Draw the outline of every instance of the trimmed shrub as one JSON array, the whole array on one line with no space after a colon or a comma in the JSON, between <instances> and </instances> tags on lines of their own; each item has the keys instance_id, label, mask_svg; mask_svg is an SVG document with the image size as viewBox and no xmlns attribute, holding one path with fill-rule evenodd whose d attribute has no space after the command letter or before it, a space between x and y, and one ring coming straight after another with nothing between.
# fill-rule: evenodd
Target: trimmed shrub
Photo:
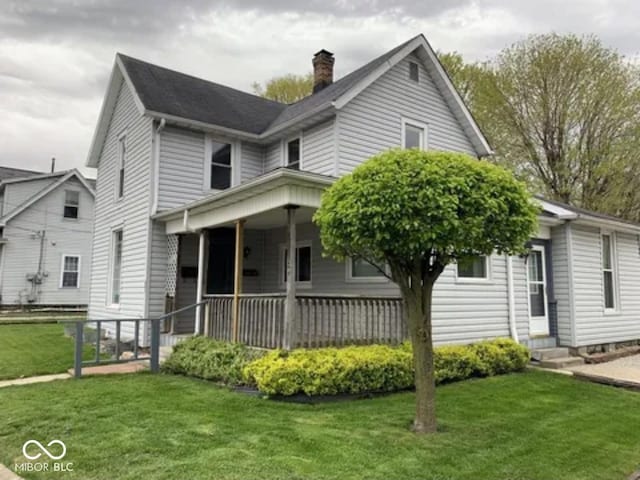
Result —
<instances>
[{"instance_id":1,"label":"trimmed shrub","mask_svg":"<svg viewBox=\"0 0 640 480\"><path fill-rule=\"evenodd\" d=\"M309 350L300 349L289 352L273 351L247 365L244 369L244 383L255 385L263 393L271 395L292 395L302 393L310 396L346 393L384 392L395 391L413 387L414 377L412 350L410 343L404 343L399 348L379 345L313 349ZM436 384L457 381L476 376L487 376L521 370L525 367L529 359L528 349L509 339L498 339L465 346L443 346L435 349L434 357Z\"/></svg>"},{"instance_id":2,"label":"trimmed shrub","mask_svg":"<svg viewBox=\"0 0 640 480\"><path fill-rule=\"evenodd\" d=\"M198 336L186 340L176 345L173 351L161 367L164 372L187 375L230 385L243 385L243 370L246 365L264 353L239 344L217 341L206 337Z\"/></svg>"}]
</instances>

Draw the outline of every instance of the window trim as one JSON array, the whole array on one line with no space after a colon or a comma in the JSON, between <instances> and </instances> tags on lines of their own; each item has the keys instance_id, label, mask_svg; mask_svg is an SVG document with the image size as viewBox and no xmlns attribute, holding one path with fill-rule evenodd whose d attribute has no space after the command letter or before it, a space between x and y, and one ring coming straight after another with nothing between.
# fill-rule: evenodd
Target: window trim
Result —
<instances>
[{"instance_id":1,"label":"window trim","mask_svg":"<svg viewBox=\"0 0 640 480\"><path fill-rule=\"evenodd\" d=\"M74 221L78 221L80 217L80 191L73 189L65 189L64 191L63 216L63 220ZM69 192L73 192L78 194L78 201L77 205L67 204L67 193L71 193ZM65 215L67 207L72 207L77 209L76 213L76 217L68 217Z\"/></svg>"},{"instance_id":2,"label":"window trim","mask_svg":"<svg viewBox=\"0 0 640 480\"><path fill-rule=\"evenodd\" d=\"M311 240L296 241L296 251L300 248L309 247L310 249L310 266L309 270L310 274L310 280L301 282L296 280L296 288L307 289L312 288L313 274L313 248ZM284 256L288 246L287 244L281 243L279 247L279 267L278 271L280 288L286 288L284 265ZM298 266L298 262L296 262L296 269Z\"/></svg>"},{"instance_id":3,"label":"window trim","mask_svg":"<svg viewBox=\"0 0 640 480\"><path fill-rule=\"evenodd\" d=\"M416 83L420 83L420 70L418 62L413 61L409 60L409 72L408 79ZM413 65L417 66L416 67L416 78L412 78L411 74Z\"/></svg>"},{"instance_id":4,"label":"window trim","mask_svg":"<svg viewBox=\"0 0 640 480\"><path fill-rule=\"evenodd\" d=\"M283 151L283 167L288 168L289 166L289 155L288 146L291 141L299 140L299 152L298 171L303 171L303 133L301 130L299 133L284 140L282 145Z\"/></svg>"},{"instance_id":5,"label":"window trim","mask_svg":"<svg viewBox=\"0 0 640 480\"><path fill-rule=\"evenodd\" d=\"M231 148L230 171L230 183L229 188L239 185L241 182L241 142L233 140L227 137L219 135L206 134L205 137L203 169L203 192L208 193L215 193L224 191L228 189L219 189L211 188L212 146L212 142L223 143L230 144Z\"/></svg>"},{"instance_id":6,"label":"window trim","mask_svg":"<svg viewBox=\"0 0 640 480\"><path fill-rule=\"evenodd\" d=\"M122 290L122 270L124 251L123 247L124 241L124 230L122 226L111 228L109 264L109 268L106 303L108 308L119 309L121 304ZM115 239L117 232L121 232L122 237L120 241L121 246L120 265L119 298L119 303L113 303L113 289L114 271L115 249L116 248Z\"/></svg>"},{"instance_id":7,"label":"window trim","mask_svg":"<svg viewBox=\"0 0 640 480\"><path fill-rule=\"evenodd\" d=\"M417 128L422 130L420 150L428 150L428 138L429 127L427 123L421 122L409 118L401 117L401 139L400 148L404 149L406 141L406 129L407 125Z\"/></svg>"},{"instance_id":8,"label":"window trim","mask_svg":"<svg viewBox=\"0 0 640 480\"><path fill-rule=\"evenodd\" d=\"M459 276L458 271L458 263L455 263L454 274L456 283L481 284L485 284L492 283L492 255L482 255L485 259L485 267L486 277L465 277Z\"/></svg>"},{"instance_id":9,"label":"window trim","mask_svg":"<svg viewBox=\"0 0 640 480\"><path fill-rule=\"evenodd\" d=\"M127 155L129 151L128 146L128 133L126 130L119 135L118 136L116 168L114 190L116 203L117 202L123 199L125 195L125 187L124 183L126 179L126 165ZM120 194L121 176L122 175L122 192ZM124 145L124 156L122 153L121 145Z\"/></svg>"},{"instance_id":10,"label":"window trim","mask_svg":"<svg viewBox=\"0 0 640 480\"><path fill-rule=\"evenodd\" d=\"M352 257L347 257L345 264L345 281L348 283L387 283L390 281L388 277L384 276L366 277L353 277L353 261ZM385 272L389 275L390 273L388 265L385 265Z\"/></svg>"},{"instance_id":11,"label":"window trim","mask_svg":"<svg viewBox=\"0 0 640 480\"><path fill-rule=\"evenodd\" d=\"M619 293L619 284L617 276L618 268L618 264L615 232L605 230L601 230L600 237L600 266L602 286L603 314L616 314L620 312L619 308L620 304ZM606 307L604 276L605 271L610 271L612 279L612 295L614 306L612 307ZM605 270L604 265L604 258L603 237L609 236L610 246L610 254L611 268Z\"/></svg>"},{"instance_id":12,"label":"window trim","mask_svg":"<svg viewBox=\"0 0 640 480\"><path fill-rule=\"evenodd\" d=\"M80 282L81 278L81 270L82 260L81 255L75 254L62 254L61 259L60 277L59 286L60 289L79 289L81 284ZM78 258L78 265L76 286L70 287L72 286L64 286L63 282L64 278L65 268L64 270L65 264L65 258Z\"/></svg>"}]
</instances>

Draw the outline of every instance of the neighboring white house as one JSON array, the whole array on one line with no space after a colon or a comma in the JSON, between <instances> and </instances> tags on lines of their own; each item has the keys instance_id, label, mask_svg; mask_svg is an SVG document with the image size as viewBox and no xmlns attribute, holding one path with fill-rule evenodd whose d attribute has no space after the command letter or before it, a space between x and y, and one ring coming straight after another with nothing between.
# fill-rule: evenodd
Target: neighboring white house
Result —
<instances>
[{"instance_id":1,"label":"neighboring white house","mask_svg":"<svg viewBox=\"0 0 640 480\"><path fill-rule=\"evenodd\" d=\"M206 299L206 306L178 315L169 326L169 335L198 332L270 347L288 342L306 346L355 341L393 341L403 337L397 287L368 265L357 260L340 263L323 257L317 228L311 221L325 187L371 156L390 147L412 147L463 152L480 158L491 154L490 147L424 37L420 34L333 83L333 55L323 49L314 56L315 93L289 106L117 54L87 164L98 169L94 246L89 319L150 318ZM541 200L540 226L527 256L478 258L472 266L449 266L436 284L434 303L434 334L437 343L460 343L508 335L533 346L580 346L640 339L640 226Z\"/></svg>"},{"instance_id":2,"label":"neighboring white house","mask_svg":"<svg viewBox=\"0 0 640 480\"><path fill-rule=\"evenodd\" d=\"M32 305L63 306L86 306L89 298L89 286L93 229L94 188L91 180L86 180L79 171L74 170L46 173L4 167L0 167L0 299L3 306Z\"/></svg>"}]
</instances>

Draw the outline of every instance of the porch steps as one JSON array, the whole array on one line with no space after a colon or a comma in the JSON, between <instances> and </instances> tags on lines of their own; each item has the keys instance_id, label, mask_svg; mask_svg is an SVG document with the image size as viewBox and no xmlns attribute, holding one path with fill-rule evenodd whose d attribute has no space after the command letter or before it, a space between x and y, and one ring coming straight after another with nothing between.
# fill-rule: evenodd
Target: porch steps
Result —
<instances>
[{"instance_id":1,"label":"porch steps","mask_svg":"<svg viewBox=\"0 0 640 480\"><path fill-rule=\"evenodd\" d=\"M556 347L554 348L541 348L532 350L531 353L532 362L541 367L553 369L562 369L583 364L585 360L581 357L574 357L570 356L568 347Z\"/></svg>"}]
</instances>

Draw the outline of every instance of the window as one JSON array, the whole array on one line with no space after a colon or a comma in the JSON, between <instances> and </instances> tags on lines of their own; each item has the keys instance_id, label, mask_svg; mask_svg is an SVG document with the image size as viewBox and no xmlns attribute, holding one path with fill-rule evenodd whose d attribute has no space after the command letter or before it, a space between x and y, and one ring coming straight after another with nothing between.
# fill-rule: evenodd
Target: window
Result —
<instances>
[{"instance_id":1,"label":"window","mask_svg":"<svg viewBox=\"0 0 640 480\"><path fill-rule=\"evenodd\" d=\"M287 143L287 159L286 166L291 169L300 170L300 160L301 156L300 145L300 138L295 138L297 139L292 140Z\"/></svg>"},{"instance_id":2,"label":"window","mask_svg":"<svg viewBox=\"0 0 640 480\"><path fill-rule=\"evenodd\" d=\"M212 141L211 143L210 180L210 188L220 190L226 189L230 187L232 182L232 147L230 143L223 143Z\"/></svg>"},{"instance_id":3,"label":"window","mask_svg":"<svg viewBox=\"0 0 640 480\"><path fill-rule=\"evenodd\" d=\"M296 249L296 283L300 286L309 286L311 283L311 243L299 243ZM282 263L281 261L282 270L281 277L283 286L287 281L288 248L282 246Z\"/></svg>"},{"instance_id":4,"label":"window","mask_svg":"<svg viewBox=\"0 0 640 480\"><path fill-rule=\"evenodd\" d=\"M461 259L457 265L457 277L460 279L488 279L488 257L484 256L476 256L466 259Z\"/></svg>"},{"instance_id":5,"label":"window","mask_svg":"<svg viewBox=\"0 0 640 480\"><path fill-rule=\"evenodd\" d=\"M110 301L112 305L120 305L121 283L122 250L123 238L123 230L115 230L112 235L112 264L111 271L110 294Z\"/></svg>"},{"instance_id":6,"label":"window","mask_svg":"<svg viewBox=\"0 0 640 480\"><path fill-rule=\"evenodd\" d=\"M122 198L124 194L125 168L127 150L126 141L126 136L122 135L119 139L119 143L118 147L119 151L118 166L118 172L117 177L118 181L117 188L117 198Z\"/></svg>"},{"instance_id":7,"label":"window","mask_svg":"<svg viewBox=\"0 0 640 480\"><path fill-rule=\"evenodd\" d=\"M419 68L417 63L413 62L409 62L409 78L415 82L419 82Z\"/></svg>"},{"instance_id":8,"label":"window","mask_svg":"<svg viewBox=\"0 0 640 480\"><path fill-rule=\"evenodd\" d=\"M78 219L79 203L79 191L66 190L65 193L64 209L63 218Z\"/></svg>"},{"instance_id":9,"label":"window","mask_svg":"<svg viewBox=\"0 0 640 480\"><path fill-rule=\"evenodd\" d=\"M420 126L416 124L407 122L403 122L403 148L409 149L412 148L425 149L425 126Z\"/></svg>"},{"instance_id":10,"label":"window","mask_svg":"<svg viewBox=\"0 0 640 480\"><path fill-rule=\"evenodd\" d=\"M379 281L386 281L387 277L375 266L365 260L360 258L356 259L348 258L346 263L347 269L347 281L357 282L358 281L364 282Z\"/></svg>"},{"instance_id":11,"label":"window","mask_svg":"<svg viewBox=\"0 0 640 480\"><path fill-rule=\"evenodd\" d=\"M613 237L609 234L602 234L602 266L603 276L604 298L604 303L605 309L612 310L616 308L616 290L614 268L615 261L613 241Z\"/></svg>"},{"instance_id":12,"label":"window","mask_svg":"<svg viewBox=\"0 0 640 480\"><path fill-rule=\"evenodd\" d=\"M79 288L80 261L80 257L72 255L63 255L62 260L62 267L61 280L60 284L61 288Z\"/></svg>"}]
</instances>

